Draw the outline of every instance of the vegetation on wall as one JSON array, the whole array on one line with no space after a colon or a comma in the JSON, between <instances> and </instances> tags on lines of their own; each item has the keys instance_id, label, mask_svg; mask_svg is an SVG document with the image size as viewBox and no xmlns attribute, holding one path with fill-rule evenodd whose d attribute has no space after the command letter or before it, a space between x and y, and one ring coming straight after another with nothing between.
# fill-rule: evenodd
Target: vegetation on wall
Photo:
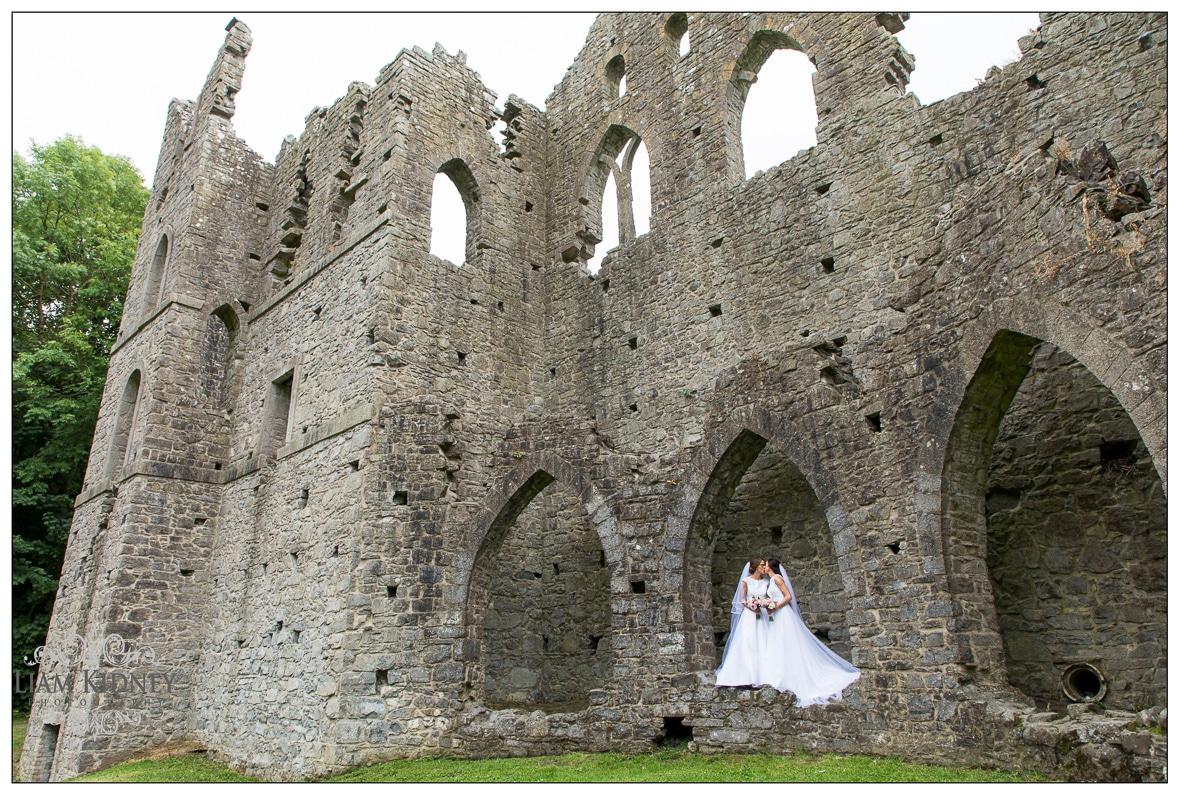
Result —
<instances>
[{"instance_id":1,"label":"vegetation on wall","mask_svg":"<svg viewBox=\"0 0 1180 795\"><path fill-rule=\"evenodd\" d=\"M76 497L81 489L107 371L110 348L116 338L148 193L140 174L126 158L106 155L70 135L47 146L32 145L29 159L14 151L12 171L12 313L13 603L13 673L30 674L22 659L45 641ZM15 706L28 706L29 694L15 694Z\"/></svg>"}]
</instances>

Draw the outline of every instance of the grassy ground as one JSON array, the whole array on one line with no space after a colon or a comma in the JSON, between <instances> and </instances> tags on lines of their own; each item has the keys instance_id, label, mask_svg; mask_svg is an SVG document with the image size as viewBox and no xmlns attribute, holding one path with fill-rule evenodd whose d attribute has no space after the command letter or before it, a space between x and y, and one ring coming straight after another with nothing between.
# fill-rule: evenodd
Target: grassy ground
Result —
<instances>
[{"instance_id":1,"label":"grassy ground","mask_svg":"<svg viewBox=\"0 0 1180 795\"><path fill-rule=\"evenodd\" d=\"M12 781L19 781L19 763L21 751L27 733L28 721L29 715L25 713L13 712L12 725L13 733L12 740L13 756Z\"/></svg>"},{"instance_id":2,"label":"grassy ground","mask_svg":"<svg viewBox=\"0 0 1180 795\"><path fill-rule=\"evenodd\" d=\"M212 761L203 754L189 754L171 758L130 762L112 767L105 770L79 777L72 781L91 782L254 782L261 779L241 775L223 764Z\"/></svg>"},{"instance_id":3,"label":"grassy ground","mask_svg":"<svg viewBox=\"0 0 1180 795\"><path fill-rule=\"evenodd\" d=\"M680 748L639 755L605 754L568 754L561 756L464 761L441 759L421 759L390 762L358 769L327 780L347 782L822 782L998 782L1037 781L1039 777L993 771L928 766L881 758L795 755L700 755ZM257 781L238 774L200 754L189 754L175 758L132 762L82 777L77 781L134 782L168 782Z\"/></svg>"},{"instance_id":4,"label":"grassy ground","mask_svg":"<svg viewBox=\"0 0 1180 795\"><path fill-rule=\"evenodd\" d=\"M784 782L1003 782L1039 780L1002 772L929 766L882 758L796 755L703 755L682 750L667 750L641 755L603 754L569 754L557 757L539 757L466 761L435 759L396 761L363 768L329 779L333 781L368 782Z\"/></svg>"}]
</instances>

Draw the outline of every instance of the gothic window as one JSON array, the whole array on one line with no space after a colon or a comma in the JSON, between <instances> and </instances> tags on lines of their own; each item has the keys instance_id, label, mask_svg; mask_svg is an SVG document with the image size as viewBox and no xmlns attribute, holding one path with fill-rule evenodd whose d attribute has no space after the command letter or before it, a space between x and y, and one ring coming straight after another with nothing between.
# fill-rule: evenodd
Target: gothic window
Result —
<instances>
[{"instance_id":1,"label":"gothic window","mask_svg":"<svg viewBox=\"0 0 1180 795\"><path fill-rule=\"evenodd\" d=\"M626 67L624 57L620 54L611 59L607 64L605 71L605 75L609 93L612 99L623 96L626 92Z\"/></svg>"},{"instance_id":2,"label":"gothic window","mask_svg":"<svg viewBox=\"0 0 1180 795\"><path fill-rule=\"evenodd\" d=\"M816 73L815 66L802 51L800 45L785 34L775 31L762 31L754 35L735 67L729 121L735 140L740 139L732 169L746 178L785 162L800 151L814 146L817 141L815 129L818 121L812 76Z\"/></svg>"},{"instance_id":3,"label":"gothic window","mask_svg":"<svg viewBox=\"0 0 1180 795\"><path fill-rule=\"evenodd\" d=\"M472 261L477 250L479 221L478 205L479 197L479 186L465 161L456 158L444 163L435 175L432 191L430 254L458 265Z\"/></svg>"},{"instance_id":4,"label":"gothic window","mask_svg":"<svg viewBox=\"0 0 1180 795\"><path fill-rule=\"evenodd\" d=\"M691 50L689 31L689 20L686 13L674 13L669 16L664 28L665 38L671 52L681 57L688 55Z\"/></svg>"},{"instance_id":5,"label":"gothic window","mask_svg":"<svg viewBox=\"0 0 1180 795\"><path fill-rule=\"evenodd\" d=\"M161 236L151 262L144 294L144 301L145 311L149 312L158 306L161 300L164 286L164 276L170 252L170 243L167 234Z\"/></svg>"},{"instance_id":6,"label":"gothic window","mask_svg":"<svg viewBox=\"0 0 1180 795\"><path fill-rule=\"evenodd\" d=\"M592 273L597 272L605 255L619 245L628 242L650 230L651 184L650 164L646 147L636 133L620 125L613 125L599 146L590 167L581 203L587 208L581 236L592 252L587 265Z\"/></svg>"},{"instance_id":7,"label":"gothic window","mask_svg":"<svg viewBox=\"0 0 1180 795\"><path fill-rule=\"evenodd\" d=\"M134 434L138 416L141 380L141 372L137 369L131 375L125 385L116 415L114 435L106 469L106 477L115 477L119 471L136 457L137 451Z\"/></svg>"}]
</instances>

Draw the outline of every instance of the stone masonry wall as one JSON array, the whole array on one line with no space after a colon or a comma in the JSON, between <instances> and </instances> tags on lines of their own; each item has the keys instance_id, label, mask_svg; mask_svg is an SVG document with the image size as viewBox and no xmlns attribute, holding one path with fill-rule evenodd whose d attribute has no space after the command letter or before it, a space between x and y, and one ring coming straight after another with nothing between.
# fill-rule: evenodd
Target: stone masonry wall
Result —
<instances>
[{"instance_id":1,"label":"stone masonry wall","mask_svg":"<svg viewBox=\"0 0 1180 795\"><path fill-rule=\"evenodd\" d=\"M368 84L352 83L267 165L233 134L230 122L251 33L235 19L197 102L173 102L83 491L79 497L42 673L81 671L67 653L73 635L117 633L184 673L183 688L154 706L133 694L92 694L64 703L35 697L21 777L58 781L169 742L197 743L238 769L281 781L310 778L389 758L644 750L686 726L699 753L812 750L1024 769L1073 780L1162 780L1166 775L1165 544L1166 438L1167 22L1165 14L1045 14L1015 63L992 71L976 89L925 107L904 89L914 62L895 40L905 14L603 14L543 111L511 95L499 105L459 53L405 49ZM811 627L863 672L835 705L798 710L790 693L716 688L712 673L741 559L754 552L783 558ZM801 49L816 66L817 145L746 181L741 161L742 111L764 61L779 48ZM600 246L602 194L610 162L639 137L651 155L652 230L613 249L593 275L585 264ZM438 172L453 180L468 209L465 262L430 256L432 190ZM1107 679L1106 705L1059 703L1060 668L1092 661ZM146 718L106 735L95 723L152 709ZM681 57L676 37L687 22L692 50Z\"/></svg>"},{"instance_id":2,"label":"stone masonry wall","mask_svg":"<svg viewBox=\"0 0 1180 795\"><path fill-rule=\"evenodd\" d=\"M1043 344L999 429L988 486L988 570L995 581L996 609L1007 652L1009 681L1027 694L1054 701L1063 701L1061 677L1067 665L1093 663L1109 681L1106 705L1135 711L1151 706L1166 677L1166 505L1160 482L1127 414L1100 383L1070 356Z\"/></svg>"}]
</instances>

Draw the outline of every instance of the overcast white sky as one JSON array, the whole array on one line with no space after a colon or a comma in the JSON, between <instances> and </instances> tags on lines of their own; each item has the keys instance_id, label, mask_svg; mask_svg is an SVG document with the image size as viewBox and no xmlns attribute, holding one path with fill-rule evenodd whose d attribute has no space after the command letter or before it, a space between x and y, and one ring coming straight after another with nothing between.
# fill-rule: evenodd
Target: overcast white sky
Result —
<instances>
[{"instance_id":1,"label":"overcast white sky","mask_svg":"<svg viewBox=\"0 0 1180 795\"><path fill-rule=\"evenodd\" d=\"M236 130L260 155L272 161L285 135L301 133L305 116L317 105L327 105L344 93L352 80L370 83L401 49L418 45L430 51L437 40L450 52L465 50L469 63L503 102L512 92L541 107L579 50L594 16L590 14L294 14L240 13L255 36L233 122ZM146 13L18 13L13 16L13 148L25 151L30 138L44 144L71 132L108 153L127 155L150 182L170 98L196 99L225 33L232 12L206 14ZM918 60L910 89L927 103L972 87L991 65L1017 58L1016 39L1038 24L1036 14L915 14L899 38Z\"/></svg>"},{"instance_id":2,"label":"overcast white sky","mask_svg":"<svg viewBox=\"0 0 1180 795\"><path fill-rule=\"evenodd\" d=\"M285 135L302 133L304 119L314 106L331 104L355 80L372 84L381 69L402 49L418 45L430 51L437 40L451 53L462 49L487 86L497 94L500 108L511 92L541 107L583 44L594 15L497 13L477 14L346 14L241 12L254 37L233 123L236 131L257 152L272 163ZM18 13L13 15L13 149L26 152L30 139L44 145L70 133L108 153L127 155L151 183L170 98L196 99L223 39L232 12L210 13ZM1036 14L954 14L916 13L899 37L918 63L909 88L926 104L973 87L992 65L1011 62L1019 56L1016 40L1039 24ZM792 96L790 53L783 52L768 61L750 98L742 127L761 136L744 138L748 174L769 168L814 143L814 101L810 96L809 63L797 57L794 84L805 93ZM597 248L599 256L611 246L610 238ZM443 256L461 263L462 253Z\"/></svg>"}]
</instances>

